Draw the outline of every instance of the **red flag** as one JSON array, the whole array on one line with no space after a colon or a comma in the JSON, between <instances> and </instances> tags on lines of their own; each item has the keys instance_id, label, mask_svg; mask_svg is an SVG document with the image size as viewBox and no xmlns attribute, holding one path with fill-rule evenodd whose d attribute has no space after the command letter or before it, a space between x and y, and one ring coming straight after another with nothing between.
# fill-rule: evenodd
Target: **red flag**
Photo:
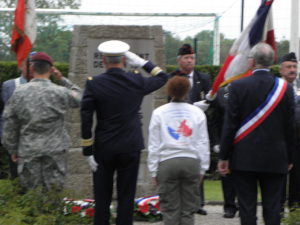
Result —
<instances>
[{"instance_id":1,"label":"red flag","mask_svg":"<svg viewBox=\"0 0 300 225\"><path fill-rule=\"evenodd\" d=\"M21 67L22 63L28 56L31 50L36 37L36 27L35 8L35 4L34 0L18 0L17 6L15 12L14 23L12 32L11 47L12 51L16 52L17 63L18 61L18 67Z\"/></svg>"},{"instance_id":2,"label":"red flag","mask_svg":"<svg viewBox=\"0 0 300 225\"><path fill-rule=\"evenodd\" d=\"M233 81L246 76L251 75L252 72L248 70L248 62L247 58L250 51L253 46L259 42L263 41L271 45L275 52L276 51L272 17L271 6L274 0L264 0L261 4L252 20L245 30L241 34L239 38L235 40L225 61L221 69L214 82L212 89L208 98L213 99L215 95L219 88Z\"/></svg>"}]
</instances>

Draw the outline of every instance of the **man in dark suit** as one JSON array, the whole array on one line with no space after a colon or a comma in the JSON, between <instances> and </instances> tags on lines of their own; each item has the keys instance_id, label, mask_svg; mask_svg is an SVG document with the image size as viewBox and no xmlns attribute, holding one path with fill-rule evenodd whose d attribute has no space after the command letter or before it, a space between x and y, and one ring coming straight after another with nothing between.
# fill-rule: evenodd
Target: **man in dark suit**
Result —
<instances>
[{"instance_id":1,"label":"man in dark suit","mask_svg":"<svg viewBox=\"0 0 300 225\"><path fill-rule=\"evenodd\" d=\"M293 167L290 172L289 177L289 190L288 199L289 207L292 208L296 207L300 207L300 80L297 76L297 66L298 62L295 53L291 52L283 56L281 60L279 70L282 77L284 79L292 85L294 90L295 98L295 108L296 142L296 146L293 159ZM286 197L286 192L284 188L282 203L283 204L285 203ZM284 209L284 204L282 208Z\"/></svg>"},{"instance_id":2,"label":"man in dark suit","mask_svg":"<svg viewBox=\"0 0 300 225\"><path fill-rule=\"evenodd\" d=\"M212 113L212 123L211 121L213 132L214 130L211 140L212 145L213 143L213 151L218 154L220 151L220 140L224 121L225 113L227 107L228 95L228 90L230 85L220 88L217 93L215 100L211 104L210 108ZM224 212L223 218L234 218L237 211L238 211L238 207L236 203L236 192L234 180L232 174L228 174L225 176L221 176L221 180L224 202L223 206Z\"/></svg>"},{"instance_id":3,"label":"man in dark suit","mask_svg":"<svg viewBox=\"0 0 300 225\"><path fill-rule=\"evenodd\" d=\"M194 70L195 64L196 62L195 53L193 49L190 44L184 44L178 51L177 61L179 68L171 73L170 72L170 77L172 77L176 75L188 77L190 81L191 86L191 90L188 96L188 102L191 103L191 104L205 99L206 94L208 93L211 87L210 75L202 73ZM207 106L208 108L208 103Z\"/></svg>"},{"instance_id":4,"label":"man in dark suit","mask_svg":"<svg viewBox=\"0 0 300 225\"><path fill-rule=\"evenodd\" d=\"M270 46L264 43L259 43L251 49L249 57L249 66L253 71L253 75L233 82L229 90L228 107L226 111L225 121L221 141L221 149L219 157L218 168L222 175L226 175L231 170L235 182L239 204L240 216L242 225L256 225L257 187L257 183L259 183L262 197L263 217L266 225L280 225L280 204L284 180L292 161L291 157L294 146L294 131L293 127L294 119L294 96L292 87L285 81L272 75L269 71L269 66L273 64L274 52Z\"/></svg>"},{"instance_id":5,"label":"man in dark suit","mask_svg":"<svg viewBox=\"0 0 300 225\"><path fill-rule=\"evenodd\" d=\"M94 225L105 225L109 224L110 212L110 206L112 197L114 174L116 171L117 191L118 203L116 225L133 225L133 217L134 201L139 164L140 152L144 147L142 132L142 126L139 114L140 107L144 96L158 89L164 85L169 76L158 67L129 51L129 45L124 42L118 41L107 41L99 45L98 49L103 55L103 61L107 71L103 74L92 77L87 80L82 102L81 110L82 132L82 138L83 154L88 156L88 160L91 167L94 172L94 191L96 204L95 208ZM126 72L124 69L126 63L135 67L141 67L153 76L146 78L138 73ZM97 120L95 130L93 133L93 115L95 111Z\"/></svg>"},{"instance_id":6,"label":"man in dark suit","mask_svg":"<svg viewBox=\"0 0 300 225\"><path fill-rule=\"evenodd\" d=\"M195 53L193 49L190 44L184 44L178 51L177 61L179 68L171 73L170 72L170 77L177 76L175 75L184 76L189 79L191 85L191 89L189 94L187 97L187 102L196 105L204 111L210 106L206 102L205 98L211 87L211 83L209 75L194 70L196 59ZM199 208L200 209L196 212L202 215L206 215L207 213L203 208L205 202L204 197L203 180L200 185L201 199ZM170 102L170 97L168 99Z\"/></svg>"}]
</instances>

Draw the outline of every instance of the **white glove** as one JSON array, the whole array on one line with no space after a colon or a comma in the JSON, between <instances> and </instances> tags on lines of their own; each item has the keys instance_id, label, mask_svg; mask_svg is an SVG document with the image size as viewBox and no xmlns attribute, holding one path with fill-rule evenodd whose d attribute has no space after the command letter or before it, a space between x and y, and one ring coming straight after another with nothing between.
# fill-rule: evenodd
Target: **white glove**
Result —
<instances>
[{"instance_id":1,"label":"white glove","mask_svg":"<svg viewBox=\"0 0 300 225\"><path fill-rule=\"evenodd\" d=\"M217 95L217 93L215 93L212 97L211 94L212 91L211 90L206 94L205 98L206 96L206 100L211 101L215 100L215 99Z\"/></svg>"},{"instance_id":2,"label":"white glove","mask_svg":"<svg viewBox=\"0 0 300 225\"><path fill-rule=\"evenodd\" d=\"M147 62L146 60L140 57L134 53L129 51L128 50L125 54L126 58L127 58L127 62L130 66L137 67L143 67Z\"/></svg>"},{"instance_id":3,"label":"white glove","mask_svg":"<svg viewBox=\"0 0 300 225\"><path fill-rule=\"evenodd\" d=\"M93 172L96 172L98 167L98 164L95 160L94 156L92 155L90 156L88 156L87 159L88 163L90 167Z\"/></svg>"},{"instance_id":4,"label":"white glove","mask_svg":"<svg viewBox=\"0 0 300 225\"><path fill-rule=\"evenodd\" d=\"M204 111L206 111L208 109L209 105L210 104L206 103L206 100L200 100L202 101L195 102L192 104L198 107Z\"/></svg>"},{"instance_id":5,"label":"white glove","mask_svg":"<svg viewBox=\"0 0 300 225\"><path fill-rule=\"evenodd\" d=\"M213 150L215 153L219 153L220 151L220 145L215 145L213 146Z\"/></svg>"}]
</instances>

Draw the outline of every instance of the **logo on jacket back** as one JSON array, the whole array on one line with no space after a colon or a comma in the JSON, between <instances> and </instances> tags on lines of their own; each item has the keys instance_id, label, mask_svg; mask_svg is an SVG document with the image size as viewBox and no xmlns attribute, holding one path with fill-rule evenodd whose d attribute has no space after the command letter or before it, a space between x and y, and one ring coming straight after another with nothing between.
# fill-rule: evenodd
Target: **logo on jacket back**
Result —
<instances>
[{"instance_id":1,"label":"logo on jacket back","mask_svg":"<svg viewBox=\"0 0 300 225\"><path fill-rule=\"evenodd\" d=\"M178 128L176 129L172 128L168 126L167 129L168 127L168 131L170 135L170 136L176 140L178 140L181 136L186 137L188 137L192 135L192 129L185 123L188 121L184 120L180 123L180 124Z\"/></svg>"}]
</instances>

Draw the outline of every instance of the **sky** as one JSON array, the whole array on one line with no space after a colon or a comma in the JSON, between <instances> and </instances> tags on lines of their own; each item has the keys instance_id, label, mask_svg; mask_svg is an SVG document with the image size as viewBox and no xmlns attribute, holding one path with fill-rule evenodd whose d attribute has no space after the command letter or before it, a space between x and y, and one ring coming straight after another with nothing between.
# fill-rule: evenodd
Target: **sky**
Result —
<instances>
[{"instance_id":1,"label":"sky","mask_svg":"<svg viewBox=\"0 0 300 225\"><path fill-rule=\"evenodd\" d=\"M239 36L241 27L241 4L242 0L193 0L185 1L171 0L128 0L124 1L118 0L81 0L81 9L86 11L109 12L144 13L217 13L220 17L220 32L224 34L226 38L236 38ZM208 30L213 29L214 18L182 17L177 18L171 17L148 18L144 17L102 17L77 16L71 21L76 24L109 24L148 25L162 25L164 29L172 32L176 36L183 39L187 36L192 36L203 30ZM275 0L273 4L273 17L275 32L276 40L289 39L290 35L290 28L291 0ZM255 14L260 4L261 0L244 0L244 29Z\"/></svg>"}]
</instances>

